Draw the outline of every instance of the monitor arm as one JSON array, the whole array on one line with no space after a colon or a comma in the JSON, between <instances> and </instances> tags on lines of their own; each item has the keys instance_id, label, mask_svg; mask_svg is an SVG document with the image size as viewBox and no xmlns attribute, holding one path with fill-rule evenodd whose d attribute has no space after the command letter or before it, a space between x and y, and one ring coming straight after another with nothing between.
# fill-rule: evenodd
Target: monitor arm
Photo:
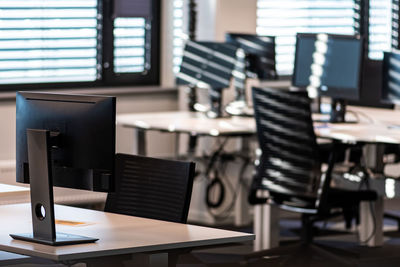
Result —
<instances>
[{"instance_id":1,"label":"monitor arm","mask_svg":"<svg viewBox=\"0 0 400 267\"><path fill-rule=\"evenodd\" d=\"M218 88L210 88L209 91L210 106L210 110L207 112L207 116L211 118L217 118L222 117L222 89Z\"/></svg>"}]
</instances>

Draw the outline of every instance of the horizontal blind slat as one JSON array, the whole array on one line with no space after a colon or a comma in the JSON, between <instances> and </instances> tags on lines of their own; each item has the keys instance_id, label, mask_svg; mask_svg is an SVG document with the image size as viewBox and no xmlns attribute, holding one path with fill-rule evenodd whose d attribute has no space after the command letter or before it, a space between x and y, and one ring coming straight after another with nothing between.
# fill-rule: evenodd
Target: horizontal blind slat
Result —
<instances>
[{"instance_id":1,"label":"horizontal blind slat","mask_svg":"<svg viewBox=\"0 0 400 267\"><path fill-rule=\"evenodd\" d=\"M98 77L97 64L98 27L97 0L82 0L78 1L56 0L0 0L0 84L58 82L81 81L95 81Z\"/></svg>"}]
</instances>

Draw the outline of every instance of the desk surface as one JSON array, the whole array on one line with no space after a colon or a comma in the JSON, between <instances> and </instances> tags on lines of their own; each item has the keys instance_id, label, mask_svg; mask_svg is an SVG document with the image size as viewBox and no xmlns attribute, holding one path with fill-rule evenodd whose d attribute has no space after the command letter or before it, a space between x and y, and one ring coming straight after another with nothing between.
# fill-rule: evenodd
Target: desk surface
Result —
<instances>
[{"instance_id":1,"label":"desk surface","mask_svg":"<svg viewBox=\"0 0 400 267\"><path fill-rule=\"evenodd\" d=\"M124 114L117 115L117 124L126 127L136 128L148 130L156 130L174 132L186 133L194 135L207 135L212 136L253 134L255 131L255 123L253 118L243 117L230 117L213 119L206 117L203 113L184 111L171 111L167 112L141 113Z\"/></svg>"},{"instance_id":2,"label":"desk surface","mask_svg":"<svg viewBox=\"0 0 400 267\"><path fill-rule=\"evenodd\" d=\"M208 135L212 136L229 135L250 135L256 133L256 128L254 118L244 117L233 117L214 119L207 118L204 114L186 111L175 111L171 112L139 113L117 115L117 124L127 127L136 128L147 130L156 130L173 132L188 133L192 135ZM326 123L315 123L315 129L316 135L323 138L336 139L349 143L358 142L400 144L400 111L383 109L360 107L348 106L348 116L357 119L359 123L340 123L336 124ZM313 119L320 119L324 115L314 115Z\"/></svg>"},{"instance_id":3,"label":"desk surface","mask_svg":"<svg viewBox=\"0 0 400 267\"><path fill-rule=\"evenodd\" d=\"M381 109L375 108L358 107L350 106L346 115L352 119L356 118L358 122L356 123L339 123L335 124L327 123L315 123L315 132L318 137L341 140L343 142L353 143L358 142L373 143L377 143L400 144L400 111L396 110ZM318 119L318 115L314 117Z\"/></svg>"},{"instance_id":4,"label":"desk surface","mask_svg":"<svg viewBox=\"0 0 400 267\"><path fill-rule=\"evenodd\" d=\"M167 222L90 210L57 205L55 207L56 220L78 220L87 224L83 226L70 226L57 224L57 231L99 238L96 243L55 247L27 242L14 240L8 235L12 233L23 233L32 231L30 208L29 204L0 205L1 222L0 233L0 250L58 261L85 259L98 257L146 252L154 252L171 249L197 247L255 240L254 235L250 234L216 229L212 228Z\"/></svg>"}]
</instances>

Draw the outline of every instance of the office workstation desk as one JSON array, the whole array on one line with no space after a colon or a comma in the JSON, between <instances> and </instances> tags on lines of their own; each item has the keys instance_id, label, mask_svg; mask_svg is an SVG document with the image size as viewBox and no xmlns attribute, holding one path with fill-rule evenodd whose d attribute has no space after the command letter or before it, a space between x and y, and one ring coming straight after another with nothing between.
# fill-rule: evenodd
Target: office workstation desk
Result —
<instances>
[{"instance_id":1,"label":"office workstation desk","mask_svg":"<svg viewBox=\"0 0 400 267\"><path fill-rule=\"evenodd\" d=\"M117 125L128 128L134 129L134 138L137 150L132 152L141 155L146 155L146 149L147 139L146 132L151 131L168 132L176 135L175 157L179 157L179 139L180 135L187 135L191 138L196 139L199 137L236 137L240 137L239 147L240 155L245 157L250 155L249 146L250 139L254 138L255 128L255 122L253 118L247 117L238 117L208 118L204 113L184 111L172 111L168 112L161 112L121 114L116 116ZM234 219L234 225L241 226L249 223L249 217L247 199L247 188L240 186L236 195ZM191 149L189 144L187 156L190 158L194 157L195 144ZM210 160L214 159L212 154L218 151L211 151ZM205 163L208 165L209 161Z\"/></svg>"},{"instance_id":2,"label":"office workstation desk","mask_svg":"<svg viewBox=\"0 0 400 267\"><path fill-rule=\"evenodd\" d=\"M55 206L56 219L68 223L60 223L56 225L57 231L98 238L98 242L78 245L56 246L51 246L15 240L10 237L9 233L20 233L32 231L30 205L26 204L0 205L1 220L0 225L0 250L50 260L67 264L71 263L84 262L91 266L120 266L122 261L131 260L141 266L168 266L168 253L180 250L249 241L254 240L254 235L250 234L216 229L212 228L155 220L77 208L58 205Z\"/></svg>"},{"instance_id":3,"label":"office workstation desk","mask_svg":"<svg viewBox=\"0 0 400 267\"><path fill-rule=\"evenodd\" d=\"M174 112L140 113L117 115L117 124L122 126L135 129L137 133L136 140L139 153L145 153L146 137L146 131L159 131L175 133L185 133L190 135L209 136L253 136L256 132L255 122L253 118L245 117L233 117L214 119L207 118L204 114L185 111L177 111ZM351 121L358 121L354 123L343 123L335 124L315 122L315 133L319 137L350 144L361 143L377 145L392 144L400 144L400 111L361 107L349 106L347 113ZM278 245L279 235L277 229L279 216L276 210L268 205L257 206L254 211L254 224L256 236L255 249L271 248ZM368 237L374 227L376 232L367 244L371 246L380 246L383 242L383 195L374 204L375 213L375 228L371 219L370 210L366 205L362 204L361 217L360 238ZM326 118L326 115L314 114L313 117L316 121ZM375 161L374 153L368 153L368 161Z\"/></svg>"}]
</instances>

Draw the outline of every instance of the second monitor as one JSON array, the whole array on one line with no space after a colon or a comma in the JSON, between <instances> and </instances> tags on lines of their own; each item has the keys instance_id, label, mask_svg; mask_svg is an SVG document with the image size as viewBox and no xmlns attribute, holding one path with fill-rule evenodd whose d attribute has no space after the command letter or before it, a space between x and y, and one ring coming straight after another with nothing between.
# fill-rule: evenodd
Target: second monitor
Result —
<instances>
[{"instance_id":1,"label":"second monitor","mask_svg":"<svg viewBox=\"0 0 400 267\"><path fill-rule=\"evenodd\" d=\"M331 114L331 122L345 122L345 106L347 100L358 100L360 96L360 92L363 55L363 43L361 37L357 36L345 35L311 34L302 33L297 35L295 59L294 71L292 79L292 84L297 87L302 88L306 88L312 96L327 96L332 99Z\"/></svg>"}]
</instances>

